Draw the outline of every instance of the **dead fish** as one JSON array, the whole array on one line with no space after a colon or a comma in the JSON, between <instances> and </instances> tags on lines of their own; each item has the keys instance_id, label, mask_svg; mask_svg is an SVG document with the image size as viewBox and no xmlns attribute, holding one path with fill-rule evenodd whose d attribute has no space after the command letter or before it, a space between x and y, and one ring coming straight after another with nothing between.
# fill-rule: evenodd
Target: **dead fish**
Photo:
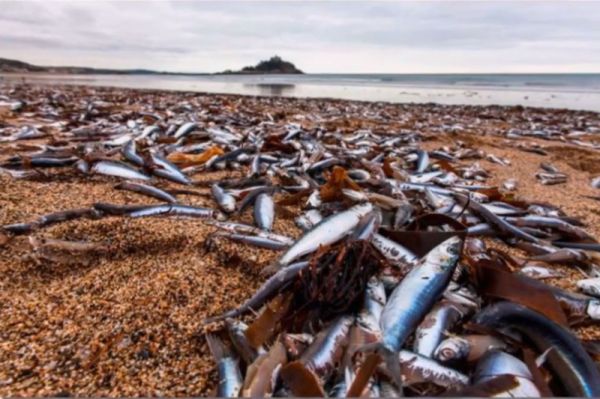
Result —
<instances>
[{"instance_id":1,"label":"dead fish","mask_svg":"<svg viewBox=\"0 0 600 399\"><path fill-rule=\"evenodd\" d=\"M371 242L378 251L389 261L394 265L402 269L406 267L406 265L416 262L418 258L413 252L401 245L379 234L374 234Z\"/></svg>"},{"instance_id":2,"label":"dead fish","mask_svg":"<svg viewBox=\"0 0 600 399\"><path fill-rule=\"evenodd\" d=\"M266 268L264 272L270 272L275 271L286 266L291 262L306 254L314 252L320 245L329 245L350 234L360 221L362 217L372 211L372 205L368 203L354 206L343 212L338 213L323 220L302 236L272 265Z\"/></svg>"},{"instance_id":3,"label":"dead fish","mask_svg":"<svg viewBox=\"0 0 600 399\"><path fill-rule=\"evenodd\" d=\"M600 176L591 180L591 186L594 188L600 189Z\"/></svg>"},{"instance_id":4,"label":"dead fish","mask_svg":"<svg viewBox=\"0 0 600 399\"><path fill-rule=\"evenodd\" d=\"M258 310L264 303L287 285L303 270L310 264L306 260L292 264L285 268L281 269L267 280L253 295L253 296L244 302L241 306L236 309L231 310L221 315L211 317L206 319L203 324L207 324L228 318L232 318L237 317L251 310Z\"/></svg>"},{"instance_id":5,"label":"dead fish","mask_svg":"<svg viewBox=\"0 0 600 399\"><path fill-rule=\"evenodd\" d=\"M457 389L466 386L470 380L465 374L446 366L442 365L431 359L406 350L401 350L397 355L402 371L402 378L404 385L411 385L425 382L434 384L441 387Z\"/></svg>"},{"instance_id":6,"label":"dead fish","mask_svg":"<svg viewBox=\"0 0 600 399\"><path fill-rule=\"evenodd\" d=\"M235 233L219 233L218 236L222 236L234 241L258 247L267 249L276 250L282 250L289 247L289 245L283 242L259 236L254 236Z\"/></svg>"},{"instance_id":7,"label":"dead fish","mask_svg":"<svg viewBox=\"0 0 600 399\"><path fill-rule=\"evenodd\" d=\"M99 161L91 167L92 172L107 175L119 177L129 179L146 180L150 180L150 177L132 168L126 164L120 162L114 161Z\"/></svg>"},{"instance_id":8,"label":"dead fish","mask_svg":"<svg viewBox=\"0 0 600 399\"><path fill-rule=\"evenodd\" d=\"M101 243L77 241L71 241L47 238L37 238L32 236L28 236L29 242L32 248L37 251L47 249L58 250L73 253L98 252L104 252L108 251L108 247L105 243Z\"/></svg>"},{"instance_id":9,"label":"dead fish","mask_svg":"<svg viewBox=\"0 0 600 399\"><path fill-rule=\"evenodd\" d=\"M260 229L268 231L272 229L275 213L275 208L272 196L266 193L260 193L256 198L254 206L254 219L256 224Z\"/></svg>"},{"instance_id":10,"label":"dead fish","mask_svg":"<svg viewBox=\"0 0 600 399\"><path fill-rule=\"evenodd\" d=\"M116 189L126 190L134 192L156 198L162 201L170 203L176 203L177 201L175 197L168 193L164 191L153 186L143 184L128 182L122 182L115 186Z\"/></svg>"},{"instance_id":11,"label":"dead fish","mask_svg":"<svg viewBox=\"0 0 600 399\"><path fill-rule=\"evenodd\" d=\"M576 284L579 289L586 294L591 295L595 297L600 297L600 278L592 278L590 279L579 280Z\"/></svg>"},{"instance_id":12,"label":"dead fish","mask_svg":"<svg viewBox=\"0 0 600 399\"><path fill-rule=\"evenodd\" d=\"M476 385L503 375L510 375L515 377L517 382L517 386L507 391L496 393L492 397L541 397L540 392L533 381L533 377L526 364L517 358L504 352L493 350L485 354L478 363L473 377L473 381Z\"/></svg>"},{"instance_id":13,"label":"dead fish","mask_svg":"<svg viewBox=\"0 0 600 399\"><path fill-rule=\"evenodd\" d=\"M371 277L367 284L362 308L357 317L356 321L357 327L361 329L361 334L366 335L366 339L362 340L366 343L378 342L381 338L380 317L386 302L386 293L383 283L376 277Z\"/></svg>"},{"instance_id":14,"label":"dead fish","mask_svg":"<svg viewBox=\"0 0 600 399\"><path fill-rule=\"evenodd\" d=\"M43 174L34 169L32 170L16 170L0 167L0 174L5 174L10 176L15 179L26 179L38 176L43 176Z\"/></svg>"},{"instance_id":15,"label":"dead fish","mask_svg":"<svg viewBox=\"0 0 600 399\"><path fill-rule=\"evenodd\" d=\"M177 166L165 158L158 154L150 153L150 155L153 165L151 169L153 174L160 177L173 181L177 183L188 185L191 184L190 180Z\"/></svg>"},{"instance_id":16,"label":"dead fish","mask_svg":"<svg viewBox=\"0 0 600 399\"><path fill-rule=\"evenodd\" d=\"M305 367L324 379L336 370L336 365L341 358L348 342L348 336L351 325L354 323L354 317L348 316L341 316L333 321L327 328L318 333L312 343L301 356L299 360Z\"/></svg>"},{"instance_id":17,"label":"dead fish","mask_svg":"<svg viewBox=\"0 0 600 399\"><path fill-rule=\"evenodd\" d=\"M552 185L566 183L567 179L567 175L560 173L551 173L540 172L536 173L536 178L544 185Z\"/></svg>"},{"instance_id":18,"label":"dead fish","mask_svg":"<svg viewBox=\"0 0 600 399\"><path fill-rule=\"evenodd\" d=\"M509 160L504 158L501 158L492 154L487 154L486 159L491 162L504 166L508 166L511 164Z\"/></svg>"},{"instance_id":19,"label":"dead fish","mask_svg":"<svg viewBox=\"0 0 600 399\"><path fill-rule=\"evenodd\" d=\"M461 205L466 206L475 213L491 225L503 232L514 236L523 240L538 243L540 240L516 227L500 218L477 202L459 193L453 193L454 196Z\"/></svg>"},{"instance_id":20,"label":"dead fish","mask_svg":"<svg viewBox=\"0 0 600 399\"><path fill-rule=\"evenodd\" d=\"M551 164L546 162L542 162L541 164L540 162L540 167L546 172L550 173L551 174L558 174L561 172L555 166Z\"/></svg>"},{"instance_id":21,"label":"dead fish","mask_svg":"<svg viewBox=\"0 0 600 399\"><path fill-rule=\"evenodd\" d=\"M206 339L210 352L216 360L219 378L218 386L216 396L221 397L238 397L238 396L243 385L243 381L239 367L238 361L231 350L214 334L207 334Z\"/></svg>"},{"instance_id":22,"label":"dead fish","mask_svg":"<svg viewBox=\"0 0 600 399\"><path fill-rule=\"evenodd\" d=\"M206 223L217 227L221 229L235 233L244 233L266 238L274 241L278 241L287 246L291 246L295 241L290 237L262 230L254 226L231 222L225 222L212 220L208 220Z\"/></svg>"},{"instance_id":23,"label":"dead fish","mask_svg":"<svg viewBox=\"0 0 600 399\"><path fill-rule=\"evenodd\" d=\"M416 173L422 173L426 170L429 165L429 155L426 151L422 150L418 150L417 153Z\"/></svg>"},{"instance_id":24,"label":"dead fish","mask_svg":"<svg viewBox=\"0 0 600 399\"><path fill-rule=\"evenodd\" d=\"M526 266L519 270L519 273L535 279L547 279L551 278L564 277L564 273L557 270L553 270L542 266L528 265L530 266Z\"/></svg>"},{"instance_id":25,"label":"dead fish","mask_svg":"<svg viewBox=\"0 0 600 399\"><path fill-rule=\"evenodd\" d=\"M295 222L298 227L304 231L309 230L321 221L323 217L320 211L315 209L312 209L307 211L300 216L296 217Z\"/></svg>"},{"instance_id":26,"label":"dead fish","mask_svg":"<svg viewBox=\"0 0 600 399\"><path fill-rule=\"evenodd\" d=\"M229 337L236 351L247 365L249 365L257 358L259 350L264 354L264 350L262 347L258 350L251 346L245 334L248 327L246 324L240 321L229 318L226 321L226 325Z\"/></svg>"},{"instance_id":27,"label":"dead fish","mask_svg":"<svg viewBox=\"0 0 600 399\"><path fill-rule=\"evenodd\" d=\"M392 374L397 385L401 386L400 376L401 372L399 367L397 355L408 337L414 331L418 324L440 297L448 284L456 266L460 254L462 242L459 237L451 237L430 251L406 276L393 291L388 300L381 316L382 341L380 346L383 351L384 358L389 370Z\"/></svg>"},{"instance_id":28,"label":"dead fish","mask_svg":"<svg viewBox=\"0 0 600 399\"><path fill-rule=\"evenodd\" d=\"M573 225L563 220L557 218L533 215L528 215L523 217L508 217L504 220L514 225L520 227L532 227L536 228L545 227L554 229L567 235L586 240L590 239L594 241L594 237L581 228Z\"/></svg>"},{"instance_id":29,"label":"dead fish","mask_svg":"<svg viewBox=\"0 0 600 399\"><path fill-rule=\"evenodd\" d=\"M589 397L596 397L600 395L600 372L593 361L586 352L579 341L571 332L540 314L521 305L509 302L498 302L485 308L475 317L474 322L485 327L501 329L507 329L518 332L528 339L541 354L552 347L553 351L548 356L547 364L564 389L567 395Z\"/></svg>"},{"instance_id":30,"label":"dead fish","mask_svg":"<svg viewBox=\"0 0 600 399\"><path fill-rule=\"evenodd\" d=\"M443 363L454 362L464 360L471 362L477 361L487 352L495 349L500 350L504 350L508 347L504 341L490 335L465 335L463 336L452 336L440 342L433 354L433 358Z\"/></svg>"},{"instance_id":31,"label":"dead fish","mask_svg":"<svg viewBox=\"0 0 600 399\"><path fill-rule=\"evenodd\" d=\"M212 184L211 190L213 197L221 209L227 213L231 213L235 211L236 204L235 203L235 198L230 194L223 189L217 184Z\"/></svg>"},{"instance_id":32,"label":"dead fish","mask_svg":"<svg viewBox=\"0 0 600 399\"><path fill-rule=\"evenodd\" d=\"M144 159L137 153L135 141L132 140L123 146L122 151L123 156L129 161L134 164L141 167L145 165Z\"/></svg>"},{"instance_id":33,"label":"dead fish","mask_svg":"<svg viewBox=\"0 0 600 399\"><path fill-rule=\"evenodd\" d=\"M417 329L415 335L415 339L413 345L413 352L429 358L433 357L433 353L443 339L446 332L452 328L466 313L465 309L456 304L446 301L442 301L435 306L425 317Z\"/></svg>"},{"instance_id":34,"label":"dead fish","mask_svg":"<svg viewBox=\"0 0 600 399\"><path fill-rule=\"evenodd\" d=\"M209 208L205 208L178 204L167 204L161 205L148 206L138 210L133 211L128 214L132 218L169 215L182 217L205 218L211 218L216 215L215 210Z\"/></svg>"},{"instance_id":35,"label":"dead fish","mask_svg":"<svg viewBox=\"0 0 600 399\"><path fill-rule=\"evenodd\" d=\"M188 122L183 124L182 124L176 132L175 131L174 137L178 139L183 137L187 135L193 131L194 130L198 128L198 124L194 122Z\"/></svg>"},{"instance_id":36,"label":"dead fish","mask_svg":"<svg viewBox=\"0 0 600 399\"><path fill-rule=\"evenodd\" d=\"M378 231L382 221L382 217L380 212L377 210L372 211L374 212L369 213L362 217L358 224L355 228L353 232L350 236L350 240L361 240L370 241L376 231Z\"/></svg>"}]
</instances>

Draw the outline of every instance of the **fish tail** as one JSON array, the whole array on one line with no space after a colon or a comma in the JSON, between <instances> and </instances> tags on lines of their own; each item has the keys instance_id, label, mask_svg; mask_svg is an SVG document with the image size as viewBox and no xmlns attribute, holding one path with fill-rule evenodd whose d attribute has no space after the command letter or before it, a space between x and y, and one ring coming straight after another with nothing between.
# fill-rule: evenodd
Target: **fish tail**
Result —
<instances>
[{"instance_id":1,"label":"fish tail","mask_svg":"<svg viewBox=\"0 0 600 399\"><path fill-rule=\"evenodd\" d=\"M386 365L386 367L391 376L393 381L400 392L402 391L403 382L402 381L402 371L399 354L395 351L388 348L381 342L376 342L363 345L356 349L354 353L359 352L367 352L376 353L382 357Z\"/></svg>"},{"instance_id":2,"label":"fish tail","mask_svg":"<svg viewBox=\"0 0 600 399\"><path fill-rule=\"evenodd\" d=\"M402 380L402 372L399 355L398 353L383 346L381 346L378 352L382 357L391 376L393 381L400 392L402 392L403 383Z\"/></svg>"},{"instance_id":3,"label":"fish tail","mask_svg":"<svg viewBox=\"0 0 600 399\"><path fill-rule=\"evenodd\" d=\"M210 351L214 358L218 361L224 358L231 356L231 351L223 342L218 336L214 334L208 333L206 336L206 340Z\"/></svg>"}]
</instances>

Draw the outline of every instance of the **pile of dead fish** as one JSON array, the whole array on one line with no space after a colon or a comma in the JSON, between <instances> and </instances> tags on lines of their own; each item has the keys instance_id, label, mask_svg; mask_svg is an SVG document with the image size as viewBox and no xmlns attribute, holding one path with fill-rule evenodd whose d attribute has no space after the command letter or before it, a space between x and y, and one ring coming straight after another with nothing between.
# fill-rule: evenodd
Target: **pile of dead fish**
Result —
<instances>
[{"instance_id":1,"label":"pile of dead fish","mask_svg":"<svg viewBox=\"0 0 600 399\"><path fill-rule=\"evenodd\" d=\"M185 117L199 106L192 101L145 108L116 114L113 104L99 99L76 102L59 92L51 92L35 105L9 92L3 100L20 106L13 111L42 117L44 121L18 128L11 126L1 128L2 141L14 145L15 154L2 161L2 170L15 178L41 178L57 168L69 168L84 176L110 175L123 180L114 188L136 192L161 200L159 205L130 205L98 203L90 207L44 215L30 221L2 226L5 236L32 234L47 226L76 218L127 217L200 218L217 229L211 239L227 239L281 252L264 271L266 282L242 306L202 322L213 331L205 337L218 365L218 396L388 396L417 395L505 396L600 396L600 376L595 360L600 352L599 343L579 341L570 328L600 321L600 281L596 264L600 247L581 222L549 204L523 201L508 192L516 189L516 182L507 182L506 191L483 184L489 174L478 162L481 158L508 166L508 161L460 143L433 151L420 149L421 134L409 129L386 130L358 129L350 133L330 129L316 116L308 123L282 121L263 111L252 112L240 104L235 112L214 113L215 104L204 103L192 120ZM588 277L577 284L584 293L573 293L545 283L544 279L560 276L549 264L571 265ZM305 233L296 239L271 231L276 217L291 217ZM179 192L212 196L216 205L210 209L183 204L176 199ZM32 245L42 256L57 246L79 252L78 244L32 238ZM486 237L522 250L528 255L521 258L487 246L479 237ZM218 170L233 171L236 177L212 181L192 179L196 174ZM546 184L561 183L566 177L547 164L538 177ZM234 221L248 207L253 207L254 226ZM50 139L44 144L18 145L22 140ZM506 136L529 136L522 130L508 132Z\"/></svg>"}]
</instances>

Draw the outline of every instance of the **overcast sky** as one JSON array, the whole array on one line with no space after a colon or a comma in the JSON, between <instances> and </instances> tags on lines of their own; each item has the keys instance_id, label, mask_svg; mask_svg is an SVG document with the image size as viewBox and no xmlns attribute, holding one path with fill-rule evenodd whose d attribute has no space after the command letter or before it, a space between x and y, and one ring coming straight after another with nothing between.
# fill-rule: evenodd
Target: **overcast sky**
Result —
<instances>
[{"instance_id":1,"label":"overcast sky","mask_svg":"<svg viewBox=\"0 0 600 399\"><path fill-rule=\"evenodd\" d=\"M372 1L350 2L271 2L131 1L127 2L83 1L12 1L0 0L0 57L12 58L43 65L70 65L115 68L145 68L174 71L214 72L226 69L237 69L277 54L293 62L306 72L384 73L487 72L600 72L600 2L376 2Z\"/></svg>"}]
</instances>

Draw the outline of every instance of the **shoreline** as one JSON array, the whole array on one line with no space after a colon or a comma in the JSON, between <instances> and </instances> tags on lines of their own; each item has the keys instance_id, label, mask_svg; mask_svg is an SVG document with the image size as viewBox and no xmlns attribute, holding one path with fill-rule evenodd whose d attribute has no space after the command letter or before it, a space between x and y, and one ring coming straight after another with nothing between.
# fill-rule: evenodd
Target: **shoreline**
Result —
<instances>
[{"instance_id":1,"label":"shoreline","mask_svg":"<svg viewBox=\"0 0 600 399\"><path fill-rule=\"evenodd\" d=\"M27 234L0 241L0 326L0 370L0 396L209 396L217 381L215 366L202 334L218 327L201 325L204 318L235 307L248 298L266 279L259 273L281 253L224 240L209 240L216 228L196 219L111 217L69 220L30 234L37 238L104 243L111 249L94 257L36 261ZM266 134L283 134L291 123L308 132L319 132L347 138L364 130L380 137L407 137L406 146L415 145L429 152L450 148L466 155L453 161L456 167L482 169L488 173L479 184L501 186L508 178L518 179L517 198L553 204L570 217L579 218L593 237L600 239L600 202L588 197L600 195L600 189L591 188L589 180L600 175L600 114L595 112L508 106L409 104L332 100L97 87L96 86L16 85L13 92L0 84L0 121L0 162L30 158L43 145L80 151L86 144L113 159L121 159L118 145L105 149L99 143L156 124L163 133L194 120L204 128L227 128L238 135L262 128ZM160 204L158 200L114 188L122 179L96 174L83 174L71 166L58 168L35 168L39 171L20 180L0 171L0 225L31 221L43 214L91 206L98 202L124 204ZM150 182L165 190L192 189L198 192L176 195L181 204L216 208L205 181L247 177L249 164L238 167L189 173L195 185L185 186L156 177ZM561 264L550 266L565 275L544 282L575 292L580 273L576 268ZM542 162L552 164L568 177L564 184L544 185L535 177ZM273 231L296 239L302 232L286 212L278 211ZM24 140L5 140L19 133L24 126L36 126L45 136ZM596 325L574 329L580 339L600 339L600 330ZM108 136L91 135L76 142L75 130L95 125ZM517 257L525 254L490 236L488 244ZM253 224L251 208L230 218L235 222ZM174 141L165 133L161 149ZM197 144L205 139L198 135L185 144ZM507 165L494 162L490 155L511 162ZM16 111L10 109L20 99L25 103ZM285 208L295 216L301 206ZM151 146L142 141L139 148ZM3 166L21 171L18 166Z\"/></svg>"},{"instance_id":2,"label":"shoreline","mask_svg":"<svg viewBox=\"0 0 600 399\"><path fill-rule=\"evenodd\" d=\"M310 75L304 75L299 79L294 75L221 75L188 77L184 76L130 75L86 75L24 74L0 74L0 83L14 84L24 79L34 84L65 85L141 89L170 90L200 93L305 98L378 102L382 101L399 104L406 103L422 104L431 102L443 105L521 106L551 109L567 109L600 112L600 91L559 87L529 86L506 86L423 84L396 82L356 82L344 81L310 80Z\"/></svg>"}]
</instances>

